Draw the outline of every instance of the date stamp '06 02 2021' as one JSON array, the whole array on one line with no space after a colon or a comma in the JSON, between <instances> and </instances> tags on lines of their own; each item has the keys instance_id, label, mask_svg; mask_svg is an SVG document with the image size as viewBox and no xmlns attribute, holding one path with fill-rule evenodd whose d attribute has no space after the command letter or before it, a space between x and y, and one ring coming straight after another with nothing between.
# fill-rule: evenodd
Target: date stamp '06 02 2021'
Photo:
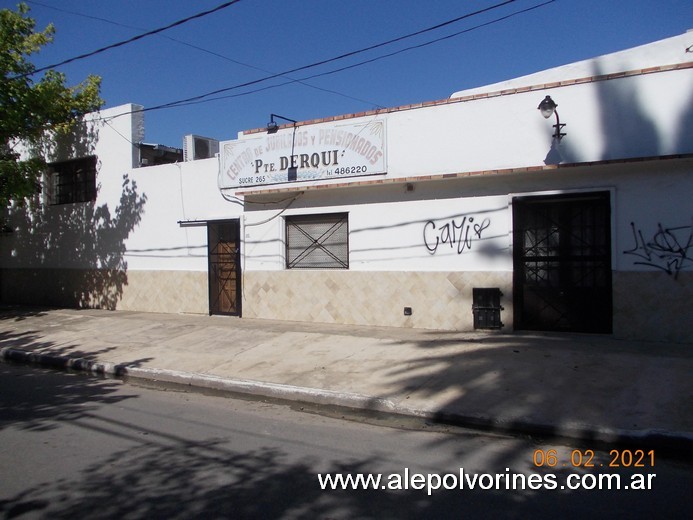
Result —
<instances>
[{"instance_id":1,"label":"date stamp '06 02 2021'","mask_svg":"<svg viewBox=\"0 0 693 520\"><path fill-rule=\"evenodd\" d=\"M655 450L632 449L613 449L609 451L609 459L602 461L596 456L594 450L588 449L574 449L564 454L555 449L544 450L538 449L533 452L532 464L536 467L554 468L559 467L584 468L598 468L602 467L615 468L655 468Z\"/></svg>"}]
</instances>

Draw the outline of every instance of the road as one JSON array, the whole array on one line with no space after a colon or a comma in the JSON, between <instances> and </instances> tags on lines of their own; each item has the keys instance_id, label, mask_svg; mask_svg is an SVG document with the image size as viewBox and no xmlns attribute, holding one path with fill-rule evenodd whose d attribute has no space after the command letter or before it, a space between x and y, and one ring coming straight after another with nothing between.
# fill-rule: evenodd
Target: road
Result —
<instances>
[{"instance_id":1,"label":"road","mask_svg":"<svg viewBox=\"0 0 693 520\"><path fill-rule=\"evenodd\" d=\"M693 465L655 454L655 467L635 468L606 468L613 455L595 449L594 468L573 467L571 460L585 463L591 447L544 442L534 439L482 433L461 429L392 422L386 426L328 417L280 404L149 388L114 380L0 363L0 516L7 518L320 518L573 518L622 516L630 518L687 517L693 480ZM604 473L618 473L624 486L635 472L650 482L650 490L561 490L569 474L576 474L591 486ZM321 490L318 475L367 473L382 474L381 489L355 490ZM542 483L556 478L556 489L512 489L512 477L535 474ZM469 489L469 480L476 472L479 485L487 486L495 478L503 489ZM456 484L463 467L464 489L443 490ZM428 493L428 484L440 486ZM426 486L416 489L423 478Z\"/></svg>"}]
</instances>

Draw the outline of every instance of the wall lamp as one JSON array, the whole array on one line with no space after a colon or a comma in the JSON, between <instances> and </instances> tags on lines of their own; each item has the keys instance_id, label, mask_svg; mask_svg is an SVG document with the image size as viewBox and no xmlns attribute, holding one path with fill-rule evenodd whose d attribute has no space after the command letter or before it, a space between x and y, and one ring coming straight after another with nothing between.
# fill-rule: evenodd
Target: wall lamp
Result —
<instances>
[{"instance_id":1,"label":"wall lamp","mask_svg":"<svg viewBox=\"0 0 693 520\"><path fill-rule=\"evenodd\" d=\"M277 118L289 122L293 123L295 125L297 121L275 114L270 114L270 120L267 125L267 133L272 134L277 132L279 125L275 122L275 118Z\"/></svg>"},{"instance_id":2,"label":"wall lamp","mask_svg":"<svg viewBox=\"0 0 693 520\"><path fill-rule=\"evenodd\" d=\"M270 114L270 120L267 125L267 134L275 134L278 130L278 125L274 118L276 118L293 123L293 130L291 156L291 163L288 168L287 175L287 181L297 181L297 171L298 169L295 163L295 158L294 153L295 143L296 127L297 121L275 114Z\"/></svg>"},{"instance_id":3,"label":"wall lamp","mask_svg":"<svg viewBox=\"0 0 693 520\"><path fill-rule=\"evenodd\" d=\"M558 105L553 101L551 97L547 95L537 108L540 110L542 116L547 119L551 117L552 114L555 114L556 118L556 124L554 125L555 131L553 137L559 141L567 134L560 131L567 125L560 123L559 117L558 113L556 109Z\"/></svg>"}]
</instances>

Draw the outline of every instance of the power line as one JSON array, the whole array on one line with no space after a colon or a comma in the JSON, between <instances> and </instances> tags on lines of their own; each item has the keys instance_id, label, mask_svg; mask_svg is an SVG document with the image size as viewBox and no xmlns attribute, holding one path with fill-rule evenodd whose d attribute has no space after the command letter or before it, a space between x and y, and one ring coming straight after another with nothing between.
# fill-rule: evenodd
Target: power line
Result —
<instances>
[{"instance_id":1,"label":"power line","mask_svg":"<svg viewBox=\"0 0 693 520\"><path fill-rule=\"evenodd\" d=\"M301 82L319 77L330 75L394 56L401 53L420 48L442 41L491 25L545 6L557 0L548 0L544 2L472 27L416 45L411 46L366 60L328 71L274 85L267 86L244 92L207 99L203 99L215 94L255 84L277 76L273 76L253 81L191 98L151 107L145 107L142 111L149 111L198 104L236 97L240 97L263 91L288 85L297 81ZM295 70L303 70L312 66L308 65ZM405 38L401 36L398 40Z\"/></svg>"},{"instance_id":2,"label":"power line","mask_svg":"<svg viewBox=\"0 0 693 520\"><path fill-rule=\"evenodd\" d=\"M433 28L429 28L363 49L316 63L296 68L286 72L273 75L267 77L226 88L190 98L150 107L146 107L136 112L144 112L210 102L235 97L240 97L254 93L291 84L297 80L260 88L250 91L207 99L203 99L212 95L260 83L299 70L304 70L322 64L336 61L345 56L351 56L378 47L384 46L393 41L400 41L413 35L427 32ZM548 0L544 2L472 27L461 31L402 49L343 67L301 78L299 81L303 81L340 72L399 54L411 50L427 46L487 26L503 21L515 16L543 7L557 0ZM456 18L455 20L466 18L510 3L516 0L511 0ZM445 25L449 25L450 21L434 26L438 28ZM134 112L126 112L113 117L123 116Z\"/></svg>"},{"instance_id":3,"label":"power line","mask_svg":"<svg viewBox=\"0 0 693 520\"><path fill-rule=\"evenodd\" d=\"M517 0L506 0L493 5L458 17L424 29L386 41L333 57L275 74L229 87L219 89L199 95L151 107L144 109L149 111L161 109L200 100L213 95L257 84L266 81L330 63L349 57L382 47L447 26L465 19L482 14L509 4Z\"/></svg>"},{"instance_id":4,"label":"power line","mask_svg":"<svg viewBox=\"0 0 693 520\"><path fill-rule=\"evenodd\" d=\"M506 0L487 7L399 37L323 60L254 80L191 97L146 108L141 111L151 111L182 106L199 102L210 96L253 85L281 77L285 77L292 73L320 66L350 57L448 26L455 23L499 8L515 2L517 0ZM163 28L157 29L93 52L73 58L52 66L36 70L34 73L38 72L89 56L116 46L122 45L149 35L156 34L169 28L232 5L241 0L233 0L211 10L192 16ZM397 51L356 64L297 80L293 80L285 84L335 73L352 68L419 47L425 46L445 38L441 38L430 42ZM458 33L467 32L473 28ZM240 95L246 95L253 92L249 92ZM549 0L549 4L556 0ZM257 91L273 87L266 87Z\"/></svg>"},{"instance_id":5,"label":"power line","mask_svg":"<svg viewBox=\"0 0 693 520\"><path fill-rule=\"evenodd\" d=\"M50 9L57 11L82 17L103 22L122 27L130 29L143 30L146 29L120 23L115 21L104 18L86 14L64 9L40 2L33 0L25 0L25 4L26 3L30 5L35 5Z\"/></svg>"},{"instance_id":6,"label":"power line","mask_svg":"<svg viewBox=\"0 0 693 520\"><path fill-rule=\"evenodd\" d=\"M31 72L16 76L10 79L20 79L26 77L76 61L102 53L108 50L122 46L144 38L184 24L188 22L208 15L231 6L242 0L231 0L211 9L187 17L160 28L152 30L125 40L101 48L87 53L82 54L54 64L37 69Z\"/></svg>"},{"instance_id":7,"label":"power line","mask_svg":"<svg viewBox=\"0 0 693 520\"><path fill-rule=\"evenodd\" d=\"M32 0L24 0L31 5L35 5L76 16L94 20L129 29L141 31L146 31L147 29L114 21L109 19L86 14L70 10L60 8ZM263 72L267 73L271 72L247 63L242 62L229 57L182 40L171 37L163 34L159 34L160 37L214 56L239 65Z\"/></svg>"},{"instance_id":8,"label":"power line","mask_svg":"<svg viewBox=\"0 0 693 520\"><path fill-rule=\"evenodd\" d=\"M164 34L159 34L159 36L174 42L208 54L241 66L262 72L268 74L275 74L275 72L267 70L257 66L237 60L216 52ZM27 3L69 14L95 20L106 23L129 29L133 29L142 31L146 29L121 23L101 17L94 16L81 13L56 7L32 0L27 0ZM375 102L354 97L339 91L319 87L305 82L304 80L292 78L289 76L282 76L291 81L283 84L298 83L309 88L333 94L349 99L372 105L379 108L384 108Z\"/></svg>"},{"instance_id":9,"label":"power line","mask_svg":"<svg viewBox=\"0 0 693 520\"><path fill-rule=\"evenodd\" d=\"M521 10L475 26L448 35L415 45L411 46L366 60L329 71L302 78L304 80L311 79L336 73L394 56L401 53L420 48L464 34L480 28L488 26L508 19L513 17L545 6L557 0L547 0L544 2Z\"/></svg>"}]
</instances>

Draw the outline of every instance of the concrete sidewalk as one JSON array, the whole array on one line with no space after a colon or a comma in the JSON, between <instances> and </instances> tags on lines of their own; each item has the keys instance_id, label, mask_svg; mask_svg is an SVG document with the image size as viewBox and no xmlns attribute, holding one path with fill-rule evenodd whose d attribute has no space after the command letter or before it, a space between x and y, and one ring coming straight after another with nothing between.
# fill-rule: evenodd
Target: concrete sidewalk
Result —
<instances>
[{"instance_id":1,"label":"concrete sidewalk","mask_svg":"<svg viewBox=\"0 0 693 520\"><path fill-rule=\"evenodd\" d=\"M530 333L470 333L301 323L217 317L92 310L11 308L0 308L0 357L17 361L33 361L115 375L146 378L262 396L404 414L470 426L555 435L603 442L635 442L645 446L668 446L690 452L693 445L693 345L624 341L604 336Z\"/></svg>"}]
</instances>

